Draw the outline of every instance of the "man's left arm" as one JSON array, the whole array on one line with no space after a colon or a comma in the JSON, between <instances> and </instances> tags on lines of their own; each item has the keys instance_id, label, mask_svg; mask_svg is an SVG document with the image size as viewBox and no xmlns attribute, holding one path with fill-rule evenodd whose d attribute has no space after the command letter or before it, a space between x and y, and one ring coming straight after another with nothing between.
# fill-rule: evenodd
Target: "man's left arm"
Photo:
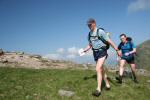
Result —
<instances>
[{"instance_id":1,"label":"man's left arm","mask_svg":"<svg viewBox=\"0 0 150 100\"><path fill-rule=\"evenodd\" d=\"M119 57L120 55L121 57L121 52L115 44L110 38L107 34L106 36L106 33L103 33L102 35L105 40L115 49Z\"/></svg>"},{"instance_id":2,"label":"man's left arm","mask_svg":"<svg viewBox=\"0 0 150 100\"><path fill-rule=\"evenodd\" d=\"M115 44L109 37L107 40L107 41L116 51L119 57L120 55L121 57L121 52Z\"/></svg>"}]
</instances>

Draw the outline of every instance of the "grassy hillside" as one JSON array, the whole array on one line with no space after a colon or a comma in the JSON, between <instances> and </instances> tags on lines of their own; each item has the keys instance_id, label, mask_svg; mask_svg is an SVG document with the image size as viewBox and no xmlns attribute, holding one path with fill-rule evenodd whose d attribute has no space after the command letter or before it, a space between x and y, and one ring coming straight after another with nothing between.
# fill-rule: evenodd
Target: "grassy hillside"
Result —
<instances>
[{"instance_id":1,"label":"grassy hillside","mask_svg":"<svg viewBox=\"0 0 150 100\"><path fill-rule=\"evenodd\" d=\"M136 84L129 78L125 78L123 83L124 84L120 85L114 80L115 74L114 76L111 72L109 74L111 81L111 90L107 92L104 88L100 97L94 97L90 94L95 90L97 84L96 79L95 71L89 70L71 70L67 69L63 70L53 69L29 69L5 68L0 67L0 100L149 100L150 96L150 83L147 82L147 80L150 80L150 78L148 77L143 76L139 76L140 84ZM58 95L58 91L61 89L69 90L75 92L74 96L70 97L60 96Z\"/></svg>"},{"instance_id":2,"label":"grassy hillside","mask_svg":"<svg viewBox=\"0 0 150 100\"><path fill-rule=\"evenodd\" d=\"M137 54L136 61L139 68L142 68L150 70L150 40L148 40L144 42L138 46L137 47Z\"/></svg>"}]
</instances>

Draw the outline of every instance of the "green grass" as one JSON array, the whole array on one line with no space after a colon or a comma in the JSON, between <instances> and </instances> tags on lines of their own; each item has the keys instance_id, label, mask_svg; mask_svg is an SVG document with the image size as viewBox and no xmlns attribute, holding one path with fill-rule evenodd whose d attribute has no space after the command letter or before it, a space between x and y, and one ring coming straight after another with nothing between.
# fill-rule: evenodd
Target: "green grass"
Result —
<instances>
[{"instance_id":1,"label":"green grass","mask_svg":"<svg viewBox=\"0 0 150 100\"><path fill-rule=\"evenodd\" d=\"M97 84L96 79L95 71L89 70L69 70L47 69L37 69L39 70L31 69L27 69L7 68L2 68L1 66L0 71L0 100L149 100L150 96L150 83L146 82L150 79L149 77L139 76L140 84L135 84L131 79L127 78L124 79L124 84L120 85L114 80L112 79L116 76L111 73L109 73L109 75L111 79L111 90L107 92L104 88L100 97L94 97L90 94L95 90ZM75 92L75 95L71 97L62 97L58 95L59 88L60 89L70 90Z\"/></svg>"}]
</instances>

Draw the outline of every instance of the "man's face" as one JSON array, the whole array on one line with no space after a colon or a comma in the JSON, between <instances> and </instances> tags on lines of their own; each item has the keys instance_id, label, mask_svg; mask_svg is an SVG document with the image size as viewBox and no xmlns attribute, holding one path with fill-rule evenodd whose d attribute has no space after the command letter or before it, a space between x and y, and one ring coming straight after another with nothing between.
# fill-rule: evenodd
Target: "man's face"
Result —
<instances>
[{"instance_id":1,"label":"man's face","mask_svg":"<svg viewBox=\"0 0 150 100\"><path fill-rule=\"evenodd\" d=\"M124 44L126 41L126 37L124 35L120 37L120 39Z\"/></svg>"},{"instance_id":2,"label":"man's face","mask_svg":"<svg viewBox=\"0 0 150 100\"><path fill-rule=\"evenodd\" d=\"M89 24L88 25L88 26L91 31L95 31L94 30L96 26L96 24L95 23L91 23Z\"/></svg>"}]
</instances>

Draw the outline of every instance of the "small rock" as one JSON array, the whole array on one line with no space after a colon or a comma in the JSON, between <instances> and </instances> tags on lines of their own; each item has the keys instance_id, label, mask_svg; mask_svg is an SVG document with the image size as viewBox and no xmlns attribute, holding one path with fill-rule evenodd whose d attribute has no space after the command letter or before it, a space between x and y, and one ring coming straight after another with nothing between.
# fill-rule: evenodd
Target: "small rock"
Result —
<instances>
[{"instance_id":1,"label":"small rock","mask_svg":"<svg viewBox=\"0 0 150 100\"><path fill-rule=\"evenodd\" d=\"M23 89L23 87L21 86L16 86L15 88L19 90Z\"/></svg>"},{"instance_id":2,"label":"small rock","mask_svg":"<svg viewBox=\"0 0 150 100\"><path fill-rule=\"evenodd\" d=\"M25 98L28 100L30 100L32 97L33 96L27 95Z\"/></svg>"},{"instance_id":3,"label":"small rock","mask_svg":"<svg viewBox=\"0 0 150 100\"><path fill-rule=\"evenodd\" d=\"M74 95L75 93L72 91L64 90L60 89L58 92L59 95L61 96L65 96L70 97Z\"/></svg>"},{"instance_id":4,"label":"small rock","mask_svg":"<svg viewBox=\"0 0 150 100\"><path fill-rule=\"evenodd\" d=\"M33 55L32 57L39 59L42 58L40 55Z\"/></svg>"},{"instance_id":5,"label":"small rock","mask_svg":"<svg viewBox=\"0 0 150 100\"><path fill-rule=\"evenodd\" d=\"M5 63L9 62L8 61L7 59L3 59L1 60L0 61L0 62Z\"/></svg>"},{"instance_id":6,"label":"small rock","mask_svg":"<svg viewBox=\"0 0 150 100\"><path fill-rule=\"evenodd\" d=\"M35 93L32 95L36 96L39 94Z\"/></svg>"},{"instance_id":7,"label":"small rock","mask_svg":"<svg viewBox=\"0 0 150 100\"><path fill-rule=\"evenodd\" d=\"M17 55L23 55L25 53L23 52L16 52Z\"/></svg>"},{"instance_id":8,"label":"small rock","mask_svg":"<svg viewBox=\"0 0 150 100\"><path fill-rule=\"evenodd\" d=\"M143 69L139 69L138 73L144 75L145 74L145 70Z\"/></svg>"},{"instance_id":9,"label":"small rock","mask_svg":"<svg viewBox=\"0 0 150 100\"><path fill-rule=\"evenodd\" d=\"M87 64L83 64L84 69L88 69L88 68Z\"/></svg>"},{"instance_id":10,"label":"small rock","mask_svg":"<svg viewBox=\"0 0 150 100\"><path fill-rule=\"evenodd\" d=\"M147 80L148 83L150 83L150 80Z\"/></svg>"}]
</instances>

